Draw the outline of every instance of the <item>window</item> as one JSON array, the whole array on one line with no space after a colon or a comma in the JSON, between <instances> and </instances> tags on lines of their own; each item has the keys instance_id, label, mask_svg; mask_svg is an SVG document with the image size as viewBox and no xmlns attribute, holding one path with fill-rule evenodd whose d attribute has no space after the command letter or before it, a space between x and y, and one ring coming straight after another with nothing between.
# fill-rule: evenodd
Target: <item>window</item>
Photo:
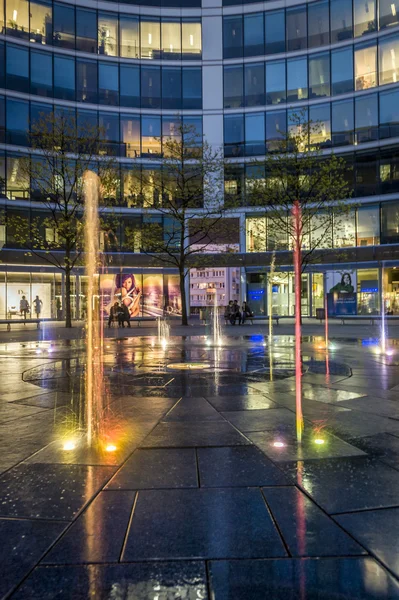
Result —
<instances>
[{"instance_id":1,"label":"window","mask_svg":"<svg viewBox=\"0 0 399 600\"><path fill-rule=\"evenodd\" d=\"M108 155L119 156L119 113L107 113L99 111L99 128L101 133L102 139L106 142L103 146L106 151Z\"/></svg>"},{"instance_id":2,"label":"window","mask_svg":"<svg viewBox=\"0 0 399 600\"><path fill-rule=\"evenodd\" d=\"M26 0L10 0L6 2L6 22L7 26L6 31L7 35L9 35L24 39L29 39L29 2Z\"/></svg>"},{"instance_id":3,"label":"window","mask_svg":"<svg viewBox=\"0 0 399 600\"><path fill-rule=\"evenodd\" d=\"M224 66L224 108L236 108L244 106L244 95L243 72L243 65Z\"/></svg>"},{"instance_id":4,"label":"window","mask_svg":"<svg viewBox=\"0 0 399 600\"><path fill-rule=\"evenodd\" d=\"M6 53L6 82L7 88L18 91L29 93L29 53L28 49L7 44Z\"/></svg>"},{"instance_id":5,"label":"window","mask_svg":"<svg viewBox=\"0 0 399 600\"><path fill-rule=\"evenodd\" d=\"M5 86L6 73L5 62L5 43L0 41L0 87L4 88Z\"/></svg>"},{"instance_id":6,"label":"window","mask_svg":"<svg viewBox=\"0 0 399 600\"><path fill-rule=\"evenodd\" d=\"M393 193L399 191L399 153L397 149L393 148L388 148L386 149L381 149L379 169L379 176L381 191L383 193Z\"/></svg>"},{"instance_id":7,"label":"window","mask_svg":"<svg viewBox=\"0 0 399 600\"><path fill-rule=\"evenodd\" d=\"M318 104L310 106L309 110L310 112L310 120L315 124L310 133L310 143L319 145L321 147L327 147L331 146L331 128L330 105L329 103L327 104Z\"/></svg>"},{"instance_id":8,"label":"window","mask_svg":"<svg viewBox=\"0 0 399 600\"><path fill-rule=\"evenodd\" d=\"M339 217L336 219L334 219L333 234L333 244L335 248L354 247L356 244L355 214L355 211L350 211L344 215L346 217Z\"/></svg>"},{"instance_id":9,"label":"window","mask_svg":"<svg viewBox=\"0 0 399 600\"><path fill-rule=\"evenodd\" d=\"M311 98L329 96L330 94L330 53L324 53L322 54L309 55L309 97Z\"/></svg>"},{"instance_id":10,"label":"window","mask_svg":"<svg viewBox=\"0 0 399 600\"><path fill-rule=\"evenodd\" d=\"M280 61L266 62L266 104L270 105L282 103L286 102L286 63L285 59Z\"/></svg>"},{"instance_id":11,"label":"window","mask_svg":"<svg viewBox=\"0 0 399 600\"><path fill-rule=\"evenodd\" d=\"M121 141L122 145L121 154L124 156L131 158L136 158L140 156L140 116L126 115L121 114L120 121Z\"/></svg>"},{"instance_id":12,"label":"window","mask_svg":"<svg viewBox=\"0 0 399 600\"><path fill-rule=\"evenodd\" d=\"M286 9L287 44L287 51L293 51L306 49L307 45L307 27L306 4L295 8Z\"/></svg>"},{"instance_id":13,"label":"window","mask_svg":"<svg viewBox=\"0 0 399 600\"><path fill-rule=\"evenodd\" d=\"M286 111L271 111L266 113L266 141L267 151L270 152L277 151L281 146L282 142L284 142L287 129L286 118Z\"/></svg>"},{"instance_id":14,"label":"window","mask_svg":"<svg viewBox=\"0 0 399 600\"><path fill-rule=\"evenodd\" d=\"M0 140L3 144L5 141L5 133L6 129L5 116L5 98L4 96L0 96ZM1 177L0 180L0 196L3 192L4 184L5 183L1 181ZM1 163L1 158L0 160L0 165Z\"/></svg>"},{"instance_id":15,"label":"window","mask_svg":"<svg viewBox=\"0 0 399 600\"><path fill-rule=\"evenodd\" d=\"M224 54L224 58L235 58L243 56L243 23L242 16L231 16L223 18L223 34Z\"/></svg>"},{"instance_id":16,"label":"window","mask_svg":"<svg viewBox=\"0 0 399 600\"><path fill-rule=\"evenodd\" d=\"M140 68L134 65L120 64L120 105L122 106L140 108Z\"/></svg>"},{"instance_id":17,"label":"window","mask_svg":"<svg viewBox=\"0 0 399 600\"><path fill-rule=\"evenodd\" d=\"M265 84L264 77L265 73L264 68L264 62L260 63L250 63L245 65L244 70L245 94L245 106L263 106L265 103Z\"/></svg>"},{"instance_id":18,"label":"window","mask_svg":"<svg viewBox=\"0 0 399 600\"><path fill-rule=\"evenodd\" d=\"M142 136L141 140L142 144L142 156L151 157L155 155L160 155L161 151L161 118L156 116L142 116Z\"/></svg>"},{"instance_id":19,"label":"window","mask_svg":"<svg viewBox=\"0 0 399 600\"><path fill-rule=\"evenodd\" d=\"M355 98L355 113L356 139L357 143L361 143L376 140L378 139L378 94L372 94Z\"/></svg>"},{"instance_id":20,"label":"window","mask_svg":"<svg viewBox=\"0 0 399 600\"><path fill-rule=\"evenodd\" d=\"M83 60L78 59L76 62L77 94L77 101L95 103L98 101L97 86L97 61Z\"/></svg>"},{"instance_id":21,"label":"window","mask_svg":"<svg viewBox=\"0 0 399 600\"><path fill-rule=\"evenodd\" d=\"M98 62L99 91L99 104L115 105L119 105L119 67L117 63L108 63Z\"/></svg>"},{"instance_id":22,"label":"window","mask_svg":"<svg viewBox=\"0 0 399 600\"><path fill-rule=\"evenodd\" d=\"M70 58L55 54L54 57L54 97L65 100L75 101L75 62L74 58Z\"/></svg>"},{"instance_id":23,"label":"window","mask_svg":"<svg viewBox=\"0 0 399 600\"><path fill-rule=\"evenodd\" d=\"M299 58L287 60L287 101L289 102L299 100L307 99L308 95L307 58Z\"/></svg>"},{"instance_id":24,"label":"window","mask_svg":"<svg viewBox=\"0 0 399 600\"><path fill-rule=\"evenodd\" d=\"M201 28L201 22L194 19L182 19L182 59L200 59L202 51Z\"/></svg>"},{"instance_id":25,"label":"window","mask_svg":"<svg viewBox=\"0 0 399 600\"><path fill-rule=\"evenodd\" d=\"M182 109L202 109L202 71L200 67L186 68L183 67L182 72Z\"/></svg>"},{"instance_id":26,"label":"window","mask_svg":"<svg viewBox=\"0 0 399 600\"><path fill-rule=\"evenodd\" d=\"M180 20L178 21L163 19L161 23L162 49L162 58L176 60L181 58L181 25Z\"/></svg>"},{"instance_id":27,"label":"window","mask_svg":"<svg viewBox=\"0 0 399 600\"><path fill-rule=\"evenodd\" d=\"M357 246L361 246L378 245L380 242L380 221L379 206L362 206L357 209Z\"/></svg>"},{"instance_id":28,"label":"window","mask_svg":"<svg viewBox=\"0 0 399 600\"><path fill-rule=\"evenodd\" d=\"M381 38L379 42L379 84L382 85L392 83L396 83L399 79L399 39L396 35L391 37Z\"/></svg>"},{"instance_id":29,"label":"window","mask_svg":"<svg viewBox=\"0 0 399 600\"><path fill-rule=\"evenodd\" d=\"M30 57L31 67L31 73L30 77L31 81L31 93L40 95L52 97L53 93L53 84L52 77L53 73L52 64L52 56L48 53L31 51Z\"/></svg>"},{"instance_id":30,"label":"window","mask_svg":"<svg viewBox=\"0 0 399 600\"><path fill-rule=\"evenodd\" d=\"M120 57L139 58L140 54L139 31L139 20L138 18L126 15L120 15L119 21L120 53Z\"/></svg>"},{"instance_id":31,"label":"window","mask_svg":"<svg viewBox=\"0 0 399 600\"><path fill-rule=\"evenodd\" d=\"M224 187L225 197L240 203L243 197L244 187L244 165L235 163L236 164L227 164L224 170Z\"/></svg>"},{"instance_id":32,"label":"window","mask_svg":"<svg viewBox=\"0 0 399 600\"><path fill-rule=\"evenodd\" d=\"M262 218L256 217L252 218L246 218L246 252L266 252L266 218Z\"/></svg>"},{"instance_id":33,"label":"window","mask_svg":"<svg viewBox=\"0 0 399 600\"><path fill-rule=\"evenodd\" d=\"M141 104L143 108L161 108L161 86L160 67L141 67Z\"/></svg>"},{"instance_id":34,"label":"window","mask_svg":"<svg viewBox=\"0 0 399 600\"><path fill-rule=\"evenodd\" d=\"M156 59L160 59L160 22L156 19L152 20L149 19L140 21L141 44L141 58Z\"/></svg>"},{"instance_id":35,"label":"window","mask_svg":"<svg viewBox=\"0 0 399 600\"><path fill-rule=\"evenodd\" d=\"M391 203L383 203L381 206L381 243L386 244L399 243L399 202L393 202Z\"/></svg>"},{"instance_id":36,"label":"window","mask_svg":"<svg viewBox=\"0 0 399 600\"><path fill-rule=\"evenodd\" d=\"M52 7L50 2L36 0L30 2L30 41L42 44L52 44L53 33L52 30Z\"/></svg>"},{"instance_id":37,"label":"window","mask_svg":"<svg viewBox=\"0 0 399 600\"><path fill-rule=\"evenodd\" d=\"M308 48L323 46L329 43L329 4L328 0L323 0L316 2L312 2L308 4Z\"/></svg>"},{"instance_id":38,"label":"window","mask_svg":"<svg viewBox=\"0 0 399 600\"><path fill-rule=\"evenodd\" d=\"M285 52L286 45L285 38L285 11L283 10L273 12L265 12L265 54L271 54Z\"/></svg>"},{"instance_id":39,"label":"window","mask_svg":"<svg viewBox=\"0 0 399 600\"><path fill-rule=\"evenodd\" d=\"M82 51L92 53L97 53L97 18L96 11L76 8L76 49Z\"/></svg>"},{"instance_id":40,"label":"window","mask_svg":"<svg viewBox=\"0 0 399 600\"><path fill-rule=\"evenodd\" d=\"M60 47L74 49L75 47L75 8L67 5L54 3L53 8L54 29L53 42L56 45Z\"/></svg>"},{"instance_id":41,"label":"window","mask_svg":"<svg viewBox=\"0 0 399 600\"><path fill-rule=\"evenodd\" d=\"M351 92L353 91L353 49L351 46L331 52L331 65L332 95L336 95Z\"/></svg>"},{"instance_id":42,"label":"window","mask_svg":"<svg viewBox=\"0 0 399 600\"><path fill-rule=\"evenodd\" d=\"M180 109L181 107L182 88L181 73L181 67L162 67L162 108L167 109Z\"/></svg>"},{"instance_id":43,"label":"window","mask_svg":"<svg viewBox=\"0 0 399 600\"><path fill-rule=\"evenodd\" d=\"M103 13L99 12L98 17L98 53L101 55L118 56L119 52L119 44L118 17L108 13Z\"/></svg>"},{"instance_id":44,"label":"window","mask_svg":"<svg viewBox=\"0 0 399 600\"><path fill-rule=\"evenodd\" d=\"M352 38L353 19L352 14L352 2L348 2L347 0L330 0L330 10L331 32L331 44Z\"/></svg>"},{"instance_id":45,"label":"window","mask_svg":"<svg viewBox=\"0 0 399 600\"><path fill-rule=\"evenodd\" d=\"M379 28L382 29L393 26L397 25L399 22L399 0L379 0Z\"/></svg>"},{"instance_id":46,"label":"window","mask_svg":"<svg viewBox=\"0 0 399 600\"><path fill-rule=\"evenodd\" d=\"M377 52L376 45L372 43L365 45L361 45L355 46L355 90L364 90L377 86Z\"/></svg>"},{"instance_id":47,"label":"window","mask_svg":"<svg viewBox=\"0 0 399 600\"><path fill-rule=\"evenodd\" d=\"M376 30L376 0L354 0L354 37L358 37Z\"/></svg>"},{"instance_id":48,"label":"window","mask_svg":"<svg viewBox=\"0 0 399 600\"><path fill-rule=\"evenodd\" d=\"M392 90L380 93L379 97L380 103L380 139L399 136L399 89Z\"/></svg>"},{"instance_id":49,"label":"window","mask_svg":"<svg viewBox=\"0 0 399 600\"><path fill-rule=\"evenodd\" d=\"M265 120L264 113L247 113L245 116L245 152L247 156L264 155L265 153Z\"/></svg>"},{"instance_id":50,"label":"window","mask_svg":"<svg viewBox=\"0 0 399 600\"><path fill-rule=\"evenodd\" d=\"M244 56L255 56L264 54L264 26L263 13L252 13L244 16Z\"/></svg>"},{"instance_id":51,"label":"window","mask_svg":"<svg viewBox=\"0 0 399 600\"><path fill-rule=\"evenodd\" d=\"M378 193L377 174L377 161L375 153L362 153L358 152L355 157L356 159L355 176L356 174L355 194L357 197L370 196Z\"/></svg>"},{"instance_id":52,"label":"window","mask_svg":"<svg viewBox=\"0 0 399 600\"><path fill-rule=\"evenodd\" d=\"M224 152L226 157L243 156L244 140L244 118L242 114L225 115L224 120Z\"/></svg>"},{"instance_id":53,"label":"window","mask_svg":"<svg viewBox=\"0 0 399 600\"><path fill-rule=\"evenodd\" d=\"M6 117L7 139L8 143L17 145L26 146L28 143L28 138L27 134L29 130L29 102L15 99L16 98L6 98Z\"/></svg>"},{"instance_id":54,"label":"window","mask_svg":"<svg viewBox=\"0 0 399 600\"><path fill-rule=\"evenodd\" d=\"M332 103L332 121L333 145L337 146L353 144L354 122L354 116L353 99L350 99Z\"/></svg>"}]
</instances>

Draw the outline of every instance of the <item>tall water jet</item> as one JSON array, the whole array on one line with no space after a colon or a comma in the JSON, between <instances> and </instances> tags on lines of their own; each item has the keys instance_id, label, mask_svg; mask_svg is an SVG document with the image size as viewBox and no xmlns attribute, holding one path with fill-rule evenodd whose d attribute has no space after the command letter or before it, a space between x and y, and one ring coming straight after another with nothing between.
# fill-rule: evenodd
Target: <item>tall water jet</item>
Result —
<instances>
[{"instance_id":1,"label":"tall water jet","mask_svg":"<svg viewBox=\"0 0 399 600\"><path fill-rule=\"evenodd\" d=\"M164 318L159 317L157 320L158 324L158 345L162 346L165 350L169 342L170 332L170 327L166 319Z\"/></svg>"},{"instance_id":2,"label":"tall water jet","mask_svg":"<svg viewBox=\"0 0 399 600\"><path fill-rule=\"evenodd\" d=\"M295 232L294 239L294 274L295 296L295 370L296 392L296 429L298 444L302 441L303 422L302 407L302 369L301 346L301 250L302 228L302 219L300 203L298 199L296 199L292 210L294 222L294 228Z\"/></svg>"},{"instance_id":3,"label":"tall water jet","mask_svg":"<svg viewBox=\"0 0 399 600\"><path fill-rule=\"evenodd\" d=\"M217 293L215 289L213 306L212 323L212 330L213 344L216 348L222 345L222 334L220 318L218 305L217 300Z\"/></svg>"},{"instance_id":4,"label":"tall water jet","mask_svg":"<svg viewBox=\"0 0 399 600\"><path fill-rule=\"evenodd\" d=\"M269 281L268 298L269 329L269 368L270 380L273 381L273 352L272 348L273 332L273 316L272 312L273 308L272 301L273 286L273 282L275 270L275 251L273 251L270 267Z\"/></svg>"},{"instance_id":5,"label":"tall water jet","mask_svg":"<svg viewBox=\"0 0 399 600\"><path fill-rule=\"evenodd\" d=\"M380 331L381 350L384 355L386 352L386 309L385 305L384 284L384 267L382 264L381 273L382 271L381 278L381 333Z\"/></svg>"},{"instance_id":6,"label":"tall water jet","mask_svg":"<svg viewBox=\"0 0 399 600\"><path fill-rule=\"evenodd\" d=\"M103 407L104 390L103 385L103 330L100 315L98 263L99 253L99 226L98 203L99 191L98 178L92 171L87 171L84 176L84 196L85 200L84 219L84 242L85 272L88 279L87 290L86 354L85 393L86 408L85 413L85 421L87 436L87 443L90 447L99 437Z\"/></svg>"}]
</instances>

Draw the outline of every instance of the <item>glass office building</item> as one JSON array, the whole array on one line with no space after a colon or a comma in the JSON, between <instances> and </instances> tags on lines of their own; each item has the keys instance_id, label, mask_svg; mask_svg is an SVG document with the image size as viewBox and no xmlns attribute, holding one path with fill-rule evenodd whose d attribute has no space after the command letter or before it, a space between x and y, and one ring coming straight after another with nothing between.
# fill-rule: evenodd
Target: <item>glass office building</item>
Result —
<instances>
[{"instance_id":1,"label":"glass office building","mask_svg":"<svg viewBox=\"0 0 399 600\"><path fill-rule=\"evenodd\" d=\"M163 139L171 135L179 119L194 126L212 146L223 148L227 163L224 172L225 194L241 198L240 204L229 217L235 221L237 256L246 253L247 259L232 266L240 266L240 294L251 302L256 313L267 313L268 305L280 314L293 314L293 274L288 260L270 286L268 276L271 252L288 252L288 240L269 233L267 220L251 206L249 183L254 174L251 160L273 150L281 131L286 130L291 111L302 110L321 125L317 141L325 150L343 155L351 168L350 183L356 203L344 226L334 227L327 245L342 258L312 265L303 276L302 295L304 314L313 315L322 304L324 294L343 271L350 273L359 314L381 310L383 299L388 309L399 313L399 0L318 0L300 4L287 0L283 9L278 1L252 3L236 0L142 0L136 3L101 2L101 10L82 0L72 3L47 0L1 0L0 9L0 317L14 313L22 293L32 300L38 294L43 300L43 317L61 317L64 288L63 274L20 247L6 218L23 213L33 219L43 209L20 165L27 152L29 124L43 112L69 111L79 119L99 124L104 132L107 151L115 157L119 171L118 191L121 216L118 238L124 266L143 279L153 271L140 264L140 228L150 218L168 227L167 219L157 212L158 199L143 185L138 194L132 194L131 169L155 173L161 168ZM72 291L74 318L85 317L85 280L82 268L75 268ZM124 233L126 223L138 229L135 248L125 246ZM158 267L159 289L164 291L176 273Z\"/></svg>"}]
</instances>

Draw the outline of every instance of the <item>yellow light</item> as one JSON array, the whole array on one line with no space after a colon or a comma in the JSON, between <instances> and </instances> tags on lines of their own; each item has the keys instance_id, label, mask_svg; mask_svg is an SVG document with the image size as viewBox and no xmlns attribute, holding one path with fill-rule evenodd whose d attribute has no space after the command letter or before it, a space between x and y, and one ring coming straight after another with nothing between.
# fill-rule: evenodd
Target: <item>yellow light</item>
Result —
<instances>
[{"instance_id":1,"label":"yellow light","mask_svg":"<svg viewBox=\"0 0 399 600\"><path fill-rule=\"evenodd\" d=\"M117 450L117 447L113 444L108 444L105 449L106 449L107 452L113 452Z\"/></svg>"},{"instance_id":2,"label":"yellow light","mask_svg":"<svg viewBox=\"0 0 399 600\"><path fill-rule=\"evenodd\" d=\"M324 444L325 442L325 440L320 438L316 438L314 441L315 444L320 445Z\"/></svg>"},{"instance_id":3,"label":"yellow light","mask_svg":"<svg viewBox=\"0 0 399 600\"><path fill-rule=\"evenodd\" d=\"M74 450L76 447L76 445L74 441L66 441L63 446L63 450L68 451Z\"/></svg>"}]
</instances>

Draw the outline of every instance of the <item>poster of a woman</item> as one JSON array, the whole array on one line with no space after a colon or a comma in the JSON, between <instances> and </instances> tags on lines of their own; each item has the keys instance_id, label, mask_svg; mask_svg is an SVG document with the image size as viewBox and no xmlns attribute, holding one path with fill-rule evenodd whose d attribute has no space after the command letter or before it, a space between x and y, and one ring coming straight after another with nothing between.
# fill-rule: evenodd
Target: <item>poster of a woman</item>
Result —
<instances>
[{"instance_id":1,"label":"poster of a woman","mask_svg":"<svg viewBox=\"0 0 399 600\"><path fill-rule=\"evenodd\" d=\"M115 278L115 297L123 304L127 306L131 317L139 316L140 309L141 289L137 283L134 274L117 274Z\"/></svg>"},{"instance_id":2,"label":"poster of a woman","mask_svg":"<svg viewBox=\"0 0 399 600\"><path fill-rule=\"evenodd\" d=\"M354 287L352 284L352 279L350 273L346 272L342 274L341 281L339 282L330 289L330 293L336 292L341 293L353 293L354 291Z\"/></svg>"}]
</instances>

